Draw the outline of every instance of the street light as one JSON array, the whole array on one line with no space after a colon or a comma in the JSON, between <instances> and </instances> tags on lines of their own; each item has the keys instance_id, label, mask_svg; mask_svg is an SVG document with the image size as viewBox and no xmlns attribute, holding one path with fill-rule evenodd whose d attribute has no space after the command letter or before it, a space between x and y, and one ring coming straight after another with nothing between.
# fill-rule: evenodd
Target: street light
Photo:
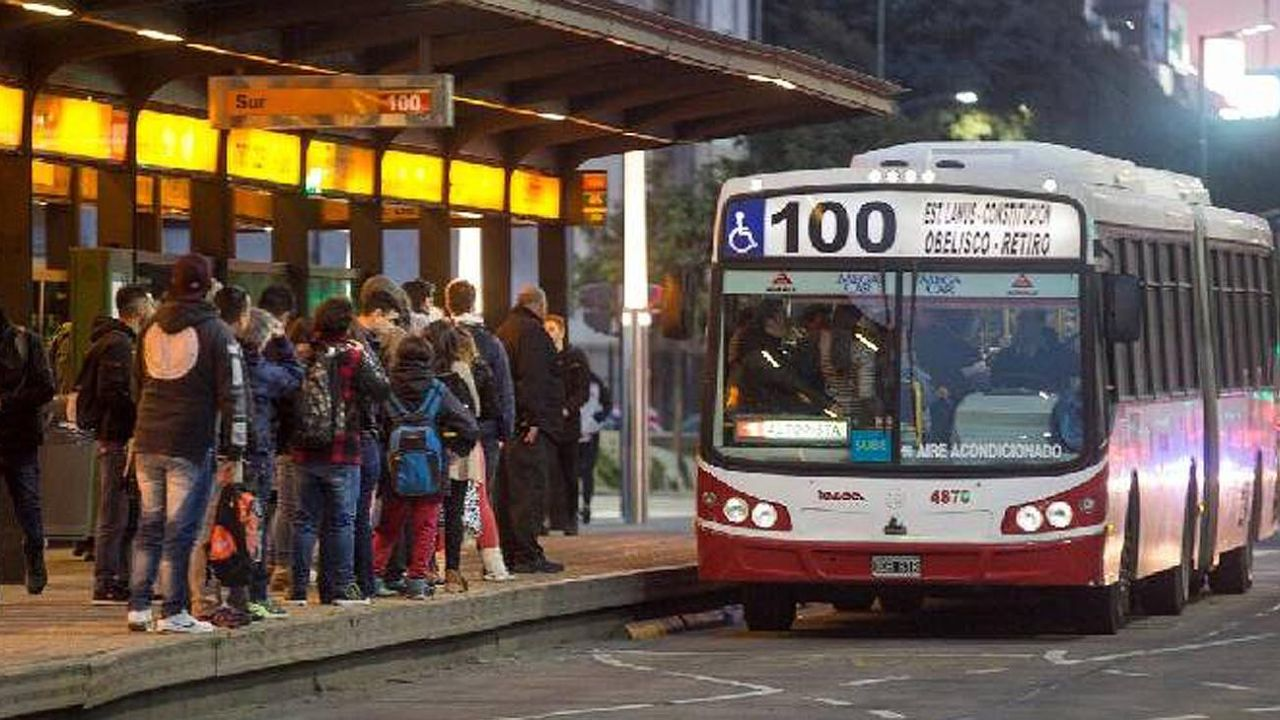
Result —
<instances>
[{"instance_id":1,"label":"street light","mask_svg":"<svg viewBox=\"0 0 1280 720\"><path fill-rule=\"evenodd\" d=\"M1202 182L1207 185L1209 170L1208 128L1208 91L1206 83L1205 51L1207 41L1213 39L1241 39L1267 33L1276 30L1276 24L1269 22L1262 22L1247 27L1218 33L1198 36L1197 72L1199 81L1199 119L1198 136L1199 158L1199 174Z\"/></svg>"},{"instance_id":2,"label":"street light","mask_svg":"<svg viewBox=\"0 0 1280 720\"><path fill-rule=\"evenodd\" d=\"M956 102L966 105L973 105L979 102L979 95L973 91L959 91L954 96Z\"/></svg>"}]
</instances>

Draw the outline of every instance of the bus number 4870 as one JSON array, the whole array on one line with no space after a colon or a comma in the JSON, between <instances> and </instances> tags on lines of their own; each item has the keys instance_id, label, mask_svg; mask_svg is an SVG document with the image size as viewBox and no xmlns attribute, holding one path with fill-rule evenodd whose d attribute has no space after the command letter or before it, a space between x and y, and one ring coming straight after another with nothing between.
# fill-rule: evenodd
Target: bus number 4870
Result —
<instances>
[{"instance_id":1,"label":"bus number 4870","mask_svg":"<svg viewBox=\"0 0 1280 720\"><path fill-rule=\"evenodd\" d=\"M930 497L931 503L935 505L969 504L971 500L971 492L968 490L934 490Z\"/></svg>"}]
</instances>

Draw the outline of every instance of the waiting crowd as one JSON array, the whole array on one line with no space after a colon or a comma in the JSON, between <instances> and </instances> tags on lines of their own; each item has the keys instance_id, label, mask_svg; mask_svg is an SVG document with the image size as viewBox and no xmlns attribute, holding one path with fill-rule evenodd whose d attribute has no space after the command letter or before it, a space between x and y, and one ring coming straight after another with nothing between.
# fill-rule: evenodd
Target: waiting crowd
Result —
<instances>
[{"instance_id":1,"label":"waiting crowd","mask_svg":"<svg viewBox=\"0 0 1280 720\"><path fill-rule=\"evenodd\" d=\"M277 284L264 290L257 304L238 286L217 287L205 258L189 254L175 262L168 291L157 309L147 288L129 285L116 291L116 317L98 319L78 374L63 380L67 419L97 439L98 504L93 550L93 604L127 604L129 629L192 633L288 616L287 605L306 606L313 583L319 603L348 606L396 596L425 601L437 590L466 593L469 585L460 565L465 537L474 536L485 581L503 582L516 573L558 573L564 566L546 557L538 537L552 529L577 535L579 520L588 524L600 422L610 411L609 393L580 350L567 343L565 318L547 314L546 295L536 286L522 289L505 322L492 332L475 312L476 288L457 278L444 289L444 309L433 307L433 287L420 280L400 286L382 275L365 281L356 304L344 297L326 299L310 317L296 317L293 291ZM23 529L28 593L39 594L47 584L37 461L43 409L56 395L54 374L39 337L9 321L0 307L0 447L0 466Z\"/></svg>"}]
</instances>

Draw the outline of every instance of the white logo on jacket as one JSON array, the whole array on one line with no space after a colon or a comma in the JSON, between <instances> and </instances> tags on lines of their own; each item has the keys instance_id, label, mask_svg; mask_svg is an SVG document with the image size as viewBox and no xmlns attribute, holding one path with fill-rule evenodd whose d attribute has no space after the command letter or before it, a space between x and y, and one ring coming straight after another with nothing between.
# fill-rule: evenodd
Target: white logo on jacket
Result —
<instances>
[{"instance_id":1,"label":"white logo on jacket","mask_svg":"<svg viewBox=\"0 0 1280 720\"><path fill-rule=\"evenodd\" d=\"M172 381L183 378L194 368L198 359L199 349L198 335L194 327L188 327L174 334L165 333L158 325L153 325L147 330L143 342L143 355L146 373L153 378Z\"/></svg>"}]
</instances>

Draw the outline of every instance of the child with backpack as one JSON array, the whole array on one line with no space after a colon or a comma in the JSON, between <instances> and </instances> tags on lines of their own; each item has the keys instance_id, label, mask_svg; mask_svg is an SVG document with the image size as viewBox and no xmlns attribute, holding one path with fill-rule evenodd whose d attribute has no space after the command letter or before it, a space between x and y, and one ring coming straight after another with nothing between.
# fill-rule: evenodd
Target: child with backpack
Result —
<instances>
[{"instance_id":1,"label":"child with backpack","mask_svg":"<svg viewBox=\"0 0 1280 720\"><path fill-rule=\"evenodd\" d=\"M431 345L421 337L411 336L399 343L390 375L392 393L387 414L390 419L388 438L389 482L382 494L383 505L379 524L374 533L374 570L379 586L396 543L401 539L406 522L411 523L413 544L410 550L404 595L410 599L424 600L431 596L433 588L427 581L429 563L435 548L441 506L448 484L446 451L462 455L469 454L480 434L475 417L433 373L434 353Z\"/></svg>"}]
</instances>

